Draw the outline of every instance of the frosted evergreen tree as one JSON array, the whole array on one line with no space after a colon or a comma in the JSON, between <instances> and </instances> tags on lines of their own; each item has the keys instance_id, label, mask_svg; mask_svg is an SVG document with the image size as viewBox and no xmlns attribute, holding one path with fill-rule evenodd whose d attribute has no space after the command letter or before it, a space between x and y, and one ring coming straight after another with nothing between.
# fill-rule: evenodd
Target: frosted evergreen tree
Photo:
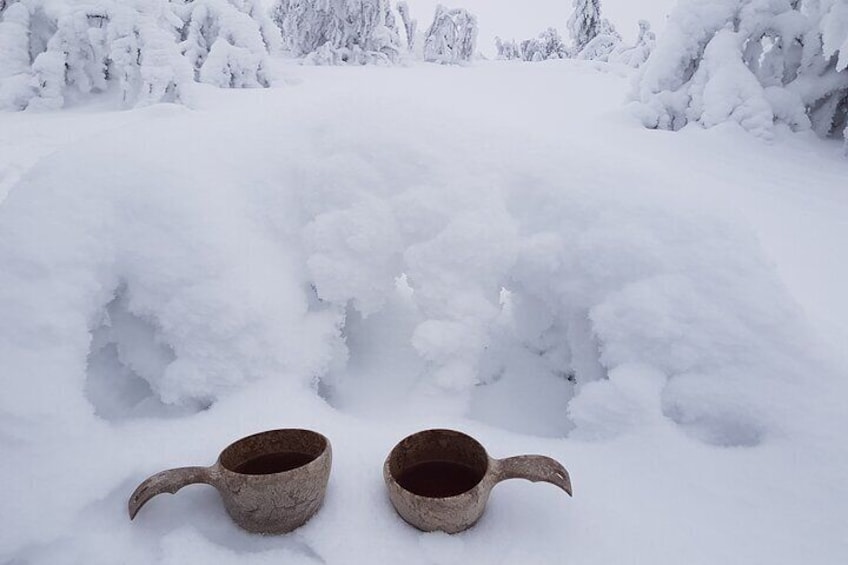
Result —
<instances>
[{"instance_id":1,"label":"frosted evergreen tree","mask_svg":"<svg viewBox=\"0 0 848 565\"><path fill-rule=\"evenodd\" d=\"M172 10L166 0L155 0L151 2L138 3L135 10L126 9L115 12L109 29L110 57L110 75L117 78L125 106L136 105L147 105L159 102L190 102L190 86L193 80L193 71L189 62L183 55L175 39L183 23Z\"/></svg>"},{"instance_id":2,"label":"frosted evergreen tree","mask_svg":"<svg viewBox=\"0 0 848 565\"><path fill-rule=\"evenodd\" d=\"M437 5L433 22L425 34L424 47L424 60L432 62L438 62L444 64L456 64L470 61L475 53L478 30L476 17L464 9L448 9L441 5Z\"/></svg>"},{"instance_id":3,"label":"frosted evergreen tree","mask_svg":"<svg viewBox=\"0 0 848 565\"><path fill-rule=\"evenodd\" d=\"M812 129L822 136L846 137L848 133L848 2L844 0L710 0L682 0L671 15L665 32L642 70L634 96L637 110L646 127L678 129L693 121L707 127L731 120L760 137L772 137L775 123L783 123L796 130Z\"/></svg>"},{"instance_id":4,"label":"frosted evergreen tree","mask_svg":"<svg viewBox=\"0 0 848 565\"><path fill-rule=\"evenodd\" d=\"M279 31L262 9L259 0L23 0L10 4L7 0L0 27L0 45L4 54L0 59L0 107L7 109L56 109L95 93L118 90L124 106L149 104L163 101L186 102L195 77L224 87L267 86L267 54L279 46Z\"/></svg>"},{"instance_id":5,"label":"frosted evergreen tree","mask_svg":"<svg viewBox=\"0 0 848 565\"><path fill-rule=\"evenodd\" d=\"M611 56L621 48L622 38L610 21L605 18L600 21L597 34L577 55L577 59L604 61L608 61Z\"/></svg>"},{"instance_id":6,"label":"frosted evergreen tree","mask_svg":"<svg viewBox=\"0 0 848 565\"><path fill-rule=\"evenodd\" d=\"M573 0L574 11L568 21L568 27L572 40L572 52L575 56L583 51L590 42L598 36L601 31L601 11L600 0Z\"/></svg>"},{"instance_id":7,"label":"frosted evergreen tree","mask_svg":"<svg viewBox=\"0 0 848 565\"><path fill-rule=\"evenodd\" d=\"M397 9L403 23L407 40L407 46L410 53L414 52L417 30L417 20L411 18L408 5L406 1L402 1L397 3Z\"/></svg>"},{"instance_id":8,"label":"frosted evergreen tree","mask_svg":"<svg viewBox=\"0 0 848 565\"><path fill-rule=\"evenodd\" d=\"M559 34L555 28L549 28L534 39L528 40L521 42L521 54L524 61L539 61L553 59L559 59L567 57L568 51Z\"/></svg>"},{"instance_id":9,"label":"frosted evergreen tree","mask_svg":"<svg viewBox=\"0 0 848 565\"><path fill-rule=\"evenodd\" d=\"M221 87L267 87L270 83L268 55L280 46L279 33L273 23L260 9L258 0L193 0L178 10L185 24L182 30L182 48L195 70L195 76L201 81Z\"/></svg>"},{"instance_id":10,"label":"frosted evergreen tree","mask_svg":"<svg viewBox=\"0 0 848 565\"><path fill-rule=\"evenodd\" d=\"M295 56L315 64L369 64L389 64L397 62L406 50L401 42L398 28L389 0L277 0L272 11L272 17L283 33L285 48Z\"/></svg>"},{"instance_id":11,"label":"frosted evergreen tree","mask_svg":"<svg viewBox=\"0 0 848 565\"><path fill-rule=\"evenodd\" d=\"M517 59L525 61L538 61L567 58L569 54L568 50L557 30L553 28L549 28L534 38L522 41L518 44L514 41L504 41L497 37L495 39L499 59L508 60Z\"/></svg>"},{"instance_id":12,"label":"frosted evergreen tree","mask_svg":"<svg viewBox=\"0 0 848 565\"><path fill-rule=\"evenodd\" d=\"M611 61L624 64L634 68L638 68L646 62L654 48L656 41L656 36L651 30L650 22L643 20L638 21L639 29L639 34L636 42L633 46L624 48L613 54Z\"/></svg>"},{"instance_id":13,"label":"frosted evergreen tree","mask_svg":"<svg viewBox=\"0 0 848 565\"><path fill-rule=\"evenodd\" d=\"M27 107L38 110L58 110L65 104L64 92L66 84L65 77L66 59L64 53L49 50L39 54L35 59L32 65L33 84L36 89L36 96L29 101Z\"/></svg>"},{"instance_id":14,"label":"frosted evergreen tree","mask_svg":"<svg viewBox=\"0 0 848 565\"><path fill-rule=\"evenodd\" d=\"M30 19L29 12L23 5L17 4L9 6L2 4L2 8L9 8L0 15L0 51L3 55L0 59L0 108L23 110L34 95L34 90L32 85L31 64L29 48L30 32L29 34Z\"/></svg>"},{"instance_id":15,"label":"frosted evergreen tree","mask_svg":"<svg viewBox=\"0 0 848 565\"><path fill-rule=\"evenodd\" d=\"M500 37L496 37L495 40L497 52L497 58L500 60L511 60L522 59L521 49L514 40L506 41L502 40Z\"/></svg>"}]
</instances>

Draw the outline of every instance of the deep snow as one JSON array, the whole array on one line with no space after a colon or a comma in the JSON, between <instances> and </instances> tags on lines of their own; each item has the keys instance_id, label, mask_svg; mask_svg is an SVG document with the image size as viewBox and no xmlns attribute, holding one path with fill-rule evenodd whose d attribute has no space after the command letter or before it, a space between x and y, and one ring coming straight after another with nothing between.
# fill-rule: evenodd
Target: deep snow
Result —
<instances>
[{"instance_id":1,"label":"deep snow","mask_svg":"<svg viewBox=\"0 0 848 565\"><path fill-rule=\"evenodd\" d=\"M622 105L629 83L626 70L572 61L480 64L467 68L312 68L285 65L275 89L227 92L200 86L197 109L162 105L123 113L81 108L57 114L0 114L0 181L8 195L0 206L0 368L5 383L0 403L0 484L4 484L0 563L377 563L404 560L410 563L840 563L848 548L841 517L848 506L844 344L848 342L846 287L846 165L840 145L782 131L769 145L730 126L674 133L645 131ZM307 526L288 536L265 538L242 533L230 522L213 490L199 486L153 500L130 524L125 499L145 475L172 466L211 463L222 447L242 435L274 427L313 427L331 438L336 456L326 506ZM558 457L572 472L576 498L568 500L551 486L516 482L497 487L482 523L460 536L417 533L396 517L383 491L379 469L391 446L408 433L426 426L456 427L476 435L495 456L537 452Z\"/></svg>"}]
</instances>

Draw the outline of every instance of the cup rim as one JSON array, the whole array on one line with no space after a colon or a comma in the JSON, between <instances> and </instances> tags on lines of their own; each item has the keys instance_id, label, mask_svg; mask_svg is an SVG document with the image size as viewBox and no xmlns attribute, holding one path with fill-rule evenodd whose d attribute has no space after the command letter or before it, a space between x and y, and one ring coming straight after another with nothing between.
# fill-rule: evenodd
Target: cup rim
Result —
<instances>
[{"instance_id":1,"label":"cup rim","mask_svg":"<svg viewBox=\"0 0 848 565\"><path fill-rule=\"evenodd\" d=\"M483 445L476 439L468 434L457 430L445 428L431 428L412 433L397 442L390 452L384 464L384 469L386 478L405 494L429 501L450 501L458 498L467 496L481 486L491 471L491 458ZM392 463L397 453L404 443L418 436L425 435L430 435L445 434L458 436L464 440L471 442L485 456L486 468L482 475L475 485L468 489L455 495L440 497L433 497L419 494L404 487L392 471Z\"/></svg>"},{"instance_id":2,"label":"cup rim","mask_svg":"<svg viewBox=\"0 0 848 565\"><path fill-rule=\"evenodd\" d=\"M314 464L326 456L328 452L331 448L329 439L324 435L319 432L310 429L302 428L281 428L258 432L245 436L235 440L229 444L221 451L217 461L217 466L224 471L242 477L263 478L272 477L301 470L306 467ZM242 473L231 468L223 463L228 451L235 448L240 444L265 435L290 434L290 433L307 434L315 437L322 443L322 447L319 453L309 461L297 467L274 473L260 474Z\"/></svg>"}]
</instances>

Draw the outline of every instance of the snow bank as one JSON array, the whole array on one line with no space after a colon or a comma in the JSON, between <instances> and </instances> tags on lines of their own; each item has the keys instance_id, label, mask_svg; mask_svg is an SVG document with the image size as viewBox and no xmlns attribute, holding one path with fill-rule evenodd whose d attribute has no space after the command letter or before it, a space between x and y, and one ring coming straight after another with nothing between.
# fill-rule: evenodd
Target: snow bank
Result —
<instances>
[{"instance_id":1,"label":"snow bank","mask_svg":"<svg viewBox=\"0 0 848 565\"><path fill-rule=\"evenodd\" d=\"M703 139L690 134L693 150L684 153L614 114L625 82L574 60L531 65L340 69L292 68L305 79L299 88L224 93L205 88L198 111L162 105L133 111L138 121L76 141L39 161L0 204L0 372L5 377L0 406L0 475L6 488L0 559L33 563L181 563L192 561L375 563L405 558L410 562L554 562L567 554L579 563L620 562L635 554L657 563L722 561L825 562L845 549L837 516L845 501L842 399L799 310L748 224L716 216L704 202L738 177L712 177L702 158ZM306 527L289 536L262 538L242 533L225 517L216 494L200 487L152 501L133 524L125 518L126 496L145 475L172 466L209 463L226 443L250 432L283 426L307 426L326 432L334 444L335 466L326 506ZM463 537L418 534L395 516L384 496L378 467L395 441L422 426L456 426L478 435L496 456L536 451L562 458L575 476L576 500L556 500L545 487L520 483L500 486L482 523ZM745 138L731 137L735 146L707 145L741 177L747 173ZM764 150L760 157L772 166L784 160ZM694 177L703 200L686 192Z\"/></svg>"},{"instance_id":2,"label":"snow bank","mask_svg":"<svg viewBox=\"0 0 848 565\"><path fill-rule=\"evenodd\" d=\"M1 402L8 414L77 418L88 406L82 393L93 359L129 375L156 402L200 408L256 379L295 374L305 384L321 378L332 384L349 354L343 340L352 338L344 320L354 311L365 318L400 307L392 297L400 279L408 286L414 323L409 336L424 387L467 396L476 385L498 381L513 362L513 351L532 351L542 362L519 368L554 381L568 377L577 389L628 363L649 366L681 384L666 399L668 413L683 423L707 424L710 414L728 411L722 390L734 386L736 417L750 423L757 437L782 429L778 415L757 412L761 388L791 381L805 356L795 309L749 236L731 227L656 203L639 203L616 189L631 182L619 175L599 181L586 166L563 172L552 155L528 159L510 156L509 143L490 142L485 156L470 154L480 135L458 115L450 131L432 131L422 120L376 104L362 105L355 116L380 115L385 119L366 128L346 110L328 106L306 118L288 115L289 126L302 134L274 142L279 164L259 144L215 145L232 126L203 126L201 116L185 118L191 126L161 141L155 124L126 141L121 133L44 160L12 191L2 208L2 273L5 361L19 386ZM25 393L36 381L69 401L67 415ZM236 127L256 139L276 139L279 126L262 117ZM52 346L39 349L39 370L33 372L31 350L17 346L41 336ZM687 402L686 388L716 390L715 402ZM749 442L718 430L707 430L721 443ZM405 131L429 131L427 138L410 139Z\"/></svg>"}]
</instances>

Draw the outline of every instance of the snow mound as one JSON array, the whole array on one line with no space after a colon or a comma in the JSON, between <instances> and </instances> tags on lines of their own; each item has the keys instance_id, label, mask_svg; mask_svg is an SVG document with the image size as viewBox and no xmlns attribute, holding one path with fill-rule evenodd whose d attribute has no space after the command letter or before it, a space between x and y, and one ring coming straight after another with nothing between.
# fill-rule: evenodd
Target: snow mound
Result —
<instances>
[{"instance_id":1,"label":"snow mound","mask_svg":"<svg viewBox=\"0 0 848 565\"><path fill-rule=\"evenodd\" d=\"M627 81L578 61L548 61L533 65L482 62L470 68L423 64L406 68L322 68L293 65L286 70L305 79L295 88L230 91L200 87L198 110L162 105L124 112L2 115L3 159L16 166L12 189L0 206L0 452L0 476L4 490L0 562L42 564L277 563L462 563L621 563L637 555L648 563L771 563L832 563L847 550L839 516L846 505L843 383L817 359L818 348L783 284L787 254L798 270L825 260L829 277L800 279L824 285L839 265L829 247L844 217L843 163L822 144L800 145L793 137L768 147L728 130L667 135L646 132L617 109ZM126 517L127 495L147 475L170 467L211 463L224 445L249 433L284 426L321 430L333 441L334 468L324 508L307 525L287 536L260 537L241 532L229 519L213 489L199 486L154 499L132 523ZM421 534L396 517L386 497L379 466L402 436L425 427L453 427L477 436L495 457L541 452L562 459L576 480L574 500L551 487L514 480L496 488L482 522L461 536ZM826 295L827 307L838 312L841 287L808 290L799 296Z\"/></svg>"},{"instance_id":2,"label":"snow mound","mask_svg":"<svg viewBox=\"0 0 848 565\"><path fill-rule=\"evenodd\" d=\"M316 386L330 402L344 405L347 361L365 362L356 345L384 332L378 323L406 320L398 329L407 389L453 398L458 412L493 413L476 391L534 388L561 392L561 408L576 393L570 419L562 409L559 430L599 425L587 411L607 409L579 392L623 365L647 366L670 379L663 393L664 413L704 437L721 444L750 444L783 427L780 413L761 392L791 385L807 361L805 329L798 313L750 234L697 213L631 197L620 188L632 182L624 172L595 177L592 157L564 172L546 146L529 157L510 156L510 144L493 139L485 156L470 154L480 127L456 115L454 132L437 131L404 112L360 100L357 113L331 107L307 118L287 114L288 124L302 135L276 140L272 159L262 145L217 145L232 125L203 125L201 117L186 117L191 127L162 141L154 123L131 138L106 136L42 160L11 193L0 211L3 322L0 331L11 387L0 403L3 412L23 417L74 418L91 411L113 420L143 414L151 402L197 411L259 379L289 379ZM257 140L277 139L278 125L264 118L237 125ZM36 385L65 400L62 411L25 391ZM364 390L379 390L382 379L363 377L356 384ZM379 113L386 119L362 129L358 117ZM103 366L122 376L107 390ZM408 138L406 131L428 131L427 138ZM730 432L714 422L735 421ZM484 393L496 404L499 393Z\"/></svg>"}]
</instances>

